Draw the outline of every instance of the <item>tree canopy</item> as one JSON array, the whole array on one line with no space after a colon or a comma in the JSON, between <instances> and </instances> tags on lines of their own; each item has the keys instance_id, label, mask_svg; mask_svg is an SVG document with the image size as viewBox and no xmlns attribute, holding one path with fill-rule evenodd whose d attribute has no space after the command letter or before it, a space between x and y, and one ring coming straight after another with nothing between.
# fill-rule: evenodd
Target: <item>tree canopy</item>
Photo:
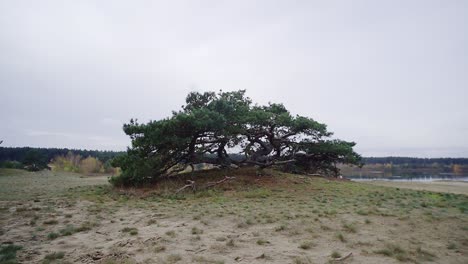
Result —
<instances>
[{"instance_id":1,"label":"tree canopy","mask_svg":"<svg viewBox=\"0 0 468 264\"><path fill-rule=\"evenodd\" d=\"M327 126L308 117L293 115L282 104L254 105L251 99L245 96L245 90L229 92L190 92L186 98L186 103L181 110L173 112L171 117L142 124L133 119L123 127L124 132L131 138L132 144L125 154L114 159L114 165L122 168L122 175L114 179L114 183L120 185L136 185L154 181L160 178L173 175L185 167L200 163L209 163L220 167L255 166L262 168L274 166L282 169L303 172L339 175L335 163L343 163L359 165L361 158L353 149L354 143L330 138L333 134L327 130Z\"/></svg>"}]
</instances>

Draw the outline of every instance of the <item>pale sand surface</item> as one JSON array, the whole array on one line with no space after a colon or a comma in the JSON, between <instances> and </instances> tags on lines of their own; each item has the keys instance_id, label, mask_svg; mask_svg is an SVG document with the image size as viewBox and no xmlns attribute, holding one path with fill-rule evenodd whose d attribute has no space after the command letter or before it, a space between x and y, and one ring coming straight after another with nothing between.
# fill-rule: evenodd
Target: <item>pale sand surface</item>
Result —
<instances>
[{"instance_id":1,"label":"pale sand surface","mask_svg":"<svg viewBox=\"0 0 468 264\"><path fill-rule=\"evenodd\" d=\"M374 185L390 187L403 188L418 190L425 190L429 191L451 193L468 195L468 182L456 181L444 181L422 182L403 182L381 181L371 181L366 183Z\"/></svg>"},{"instance_id":2,"label":"pale sand surface","mask_svg":"<svg viewBox=\"0 0 468 264\"><path fill-rule=\"evenodd\" d=\"M357 263L361 264L422 263L468 263L468 215L461 211L468 202L468 196L456 195L445 195L384 187L347 181L328 181L324 179L282 174L273 177L263 176L235 190L189 194L183 197L138 196L139 192L112 190L107 182L107 177L86 177L69 173L41 172L33 173L11 170L0 170L0 244L14 244L22 247L17 254L19 263L44 263L47 255L59 252L64 254L62 259L49 263L131 263L210 263L214 264L245 263ZM335 251L343 256L353 253L351 257L343 261L332 261L331 255ZM426 184L421 186L439 186L445 184L453 187L454 183L442 182L434 185ZM241 182L241 175L235 179ZM233 186L234 182L223 187Z\"/></svg>"}]
</instances>

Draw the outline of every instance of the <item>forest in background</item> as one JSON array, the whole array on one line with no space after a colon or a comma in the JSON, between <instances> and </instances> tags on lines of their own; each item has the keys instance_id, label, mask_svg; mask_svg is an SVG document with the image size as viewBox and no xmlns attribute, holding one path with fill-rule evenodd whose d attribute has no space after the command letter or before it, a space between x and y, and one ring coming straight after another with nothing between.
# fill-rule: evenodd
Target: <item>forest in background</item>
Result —
<instances>
[{"instance_id":1,"label":"forest in background","mask_svg":"<svg viewBox=\"0 0 468 264\"><path fill-rule=\"evenodd\" d=\"M64 155L68 154L68 152L72 152L73 154L80 155L85 157L90 156L97 158L102 161L105 162L124 152L112 151L93 150L89 150L61 148L44 148L22 147L0 147L0 162L7 161L17 161L21 162L27 157L28 153L34 152L38 152L40 156L44 159L49 161L57 156Z\"/></svg>"},{"instance_id":2,"label":"forest in background","mask_svg":"<svg viewBox=\"0 0 468 264\"><path fill-rule=\"evenodd\" d=\"M468 176L468 158L425 158L403 157L364 157L363 160L364 166L360 168L354 166L340 165L339 167L343 176L365 176L380 177L403 176L435 176L439 175L458 176Z\"/></svg>"},{"instance_id":3,"label":"forest in background","mask_svg":"<svg viewBox=\"0 0 468 264\"><path fill-rule=\"evenodd\" d=\"M50 165L60 170L76 172L85 171L111 171L110 161L115 157L125 152L113 151L88 150L61 148L42 148L20 147L0 147L0 168L18 168L22 169L33 163L37 163L41 166L46 166ZM363 160L364 165L361 169L355 166L347 166L343 165L339 166L343 175L348 176L368 175L385 176L400 174L441 174L468 175L468 158L426 158L404 157L364 157ZM242 154L233 155L234 159L241 159Z\"/></svg>"},{"instance_id":4,"label":"forest in background","mask_svg":"<svg viewBox=\"0 0 468 264\"><path fill-rule=\"evenodd\" d=\"M451 165L455 164L464 165L468 165L468 158L427 158L405 157L364 157L363 160L364 163L369 165L372 164L392 164L396 165L415 166L426 166L436 164L434 163L445 165Z\"/></svg>"},{"instance_id":5,"label":"forest in background","mask_svg":"<svg viewBox=\"0 0 468 264\"><path fill-rule=\"evenodd\" d=\"M25 169L33 171L45 169L47 168L61 171L78 172L86 174L105 173L116 174L117 170L111 166L111 160L124 152L110 151L88 150L61 148L42 148L20 147L0 147L0 168L6 168Z\"/></svg>"}]
</instances>

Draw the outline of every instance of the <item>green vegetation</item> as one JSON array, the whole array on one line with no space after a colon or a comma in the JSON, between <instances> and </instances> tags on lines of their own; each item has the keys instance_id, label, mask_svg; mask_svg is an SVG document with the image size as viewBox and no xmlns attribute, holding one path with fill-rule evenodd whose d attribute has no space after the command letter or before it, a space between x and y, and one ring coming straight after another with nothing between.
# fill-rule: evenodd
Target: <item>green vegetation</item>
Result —
<instances>
[{"instance_id":1,"label":"green vegetation","mask_svg":"<svg viewBox=\"0 0 468 264\"><path fill-rule=\"evenodd\" d=\"M264 239L260 239L255 242L259 245L265 245L270 244L270 242Z\"/></svg>"},{"instance_id":2,"label":"green vegetation","mask_svg":"<svg viewBox=\"0 0 468 264\"><path fill-rule=\"evenodd\" d=\"M170 237L175 237L176 235L175 231L173 230L169 230L171 231L167 231L165 234Z\"/></svg>"},{"instance_id":3,"label":"green vegetation","mask_svg":"<svg viewBox=\"0 0 468 264\"><path fill-rule=\"evenodd\" d=\"M12 244L9 244L5 245L1 245L0 248L0 264L12 264L17 263L16 261L16 257L17 251L21 250L22 248L23 247L16 245Z\"/></svg>"},{"instance_id":4,"label":"green vegetation","mask_svg":"<svg viewBox=\"0 0 468 264\"><path fill-rule=\"evenodd\" d=\"M29 149L25 154L25 155L22 161L24 168L30 171L38 171L43 169L47 167L47 161L44 156L41 155L38 150L34 149Z\"/></svg>"},{"instance_id":5,"label":"green vegetation","mask_svg":"<svg viewBox=\"0 0 468 264\"><path fill-rule=\"evenodd\" d=\"M99 159L89 156L85 158L79 155L74 154L70 151L67 155L63 155L54 157L51 162L51 166L54 171L78 172L87 175L100 173L113 174L117 174L118 169L112 167L109 160L105 163L101 162Z\"/></svg>"},{"instance_id":6,"label":"green vegetation","mask_svg":"<svg viewBox=\"0 0 468 264\"><path fill-rule=\"evenodd\" d=\"M205 257L200 256L198 257L194 257L192 260L196 263L213 264L224 264L225 262L221 260L219 260L209 259Z\"/></svg>"},{"instance_id":7,"label":"green vegetation","mask_svg":"<svg viewBox=\"0 0 468 264\"><path fill-rule=\"evenodd\" d=\"M167 260L167 262L171 263L175 263L181 261L182 259L182 257L178 254L172 254L168 256L166 260Z\"/></svg>"},{"instance_id":8,"label":"green vegetation","mask_svg":"<svg viewBox=\"0 0 468 264\"><path fill-rule=\"evenodd\" d=\"M341 254L337 251L333 251L331 254L331 258L336 259L336 258L340 258L341 256Z\"/></svg>"},{"instance_id":9,"label":"green vegetation","mask_svg":"<svg viewBox=\"0 0 468 264\"><path fill-rule=\"evenodd\" d=\"M370 175L374 177L390 177L394 175L409 177L415 176L436 175L442 174L456 176L464 176L468 175L468 158L419 158L397 157L366 157L362 159L365 166L360 168L344 165L339 166L343 175L347 176Z\"/></svg>"},{"instance_id":10,"label":"green vegetation","mask_svg":"<svg viewBox=\"0 0 468 264\"><path fill-rule=\"evenodd\" d=\"M357 231L356 225L353 223L343 223L343 230L350 233L356 233Z\"/></svg>"},{"instance_id":11,"label":"green vegetation","mask_svg":"<svg viewBox=\"0 0 468 264\"><path fill-rule=\"evenodd\" d=\"M162 245L158 245L160 246L156 246L154 249L154 253L155 252L157 253L162 252L166 250L166 247Z\"/></svg>"},{"instance_id":12,"label":"green vegetation","mask_svg":"<svg viewBox=\"0 0 468 264\"><path fill-rule=\"evenodd\" d=\"M342 233L338 233L337 236L337 237L340 241L344 243L345 242L347 241L343 234Z\"/></svg>"},{"instance_id":13,"label":"green vegetation","mask_svg":"<svg viewBox=\"0 0 468 264\"><path fill-rule=\"evenodd\" d=\"M108 171L111 168L110 161L115 157L122 154L122 152L87 150L66 149L50 148L12 147L0 147L0 168L23 169L27 169L31 171L38 171L47 168L48 163L59 157L66 157L72 155L76 157L92 157L102 163L103 169ZM79 171L78 169L70 165L74 165L75 164L65 164L62 168L66 171Z\"/></svg>"},{"instance_id":14,"label":"green vegetation","mask_svg":"<svg viewBox=\"0 0 468 264\"><path fill-rule=\"evenodd\" d=\"M49 240L53 240L59 237L60 235L60 234L53 232L52 232L48 234L47 237Z\"/></svg>"},{"instance_id":15,"label":"green vegetation","mask_svg":"<svg viewBox=\"0 0 468 264\"><path fill-rule=\"evenodd\" d=\"M45 264L54 263L55 260L63 259L65 255L65 253L63 252L56 252L48 254L44 257L44 259L42 263Z\"/></svg>"},{"instance_id":16,"label":"green vegetation","mask_svg":"<svg viewBox=\"0 0 468 264\"><path fill-rule=\"evenodd\" d=\"M407 167L416 166L416 167L425 166L433 166L434 164L438 164L448 166L455 164L468 165L468 158L425 158L403 157L367 157L363 158L364 164L390 164L399 165Z\"/></svg>"},{"instance_id":17,"label":"green vegetation","mask_svg":"<svg viewBox=\"0 0 468 264\"><path fill-rule=\"evenodd\" d=\"M262 174L262 169L270 167L292 172L320 173L330 175L338 175L337 163L360 165L360 156L353 151L354 143L330 138L334 134L328 131L326 125L318 122L308 117L291 115L284 105L270 103L265 106L253 105L250 98L246 97L244 90L232 92L222 92L189 93L186 99L186 105L179 111L174 111L172 117L144 124L132 119L129 123L124 125L124 132L132 139L132 146L125 155L117 157L113 162L114 166L122 168L122 174L110 180L116 186L132 186L155 182L160 178L177 174L189 168L194 171L196 163L225 168L257 165L261 170L257 173ZM227 148L240 148L244 156L228 154Z\"/></svg>"},{"instance_id":18,"label":"green vegetation","mask_svg":"<svg viewBox=\"0 0 468 264\"><path fill-rule=\"evenodd\" d=\"M304 241L306 242L302 242L299 247L300 248L306 250L310 249L314 246L316 245L313 242L309 241Z\"/></svg>"},{"instance_id":19,"label":"green vegetation","mask_svg":"<svg viewBox=\"0 0 468 264\"><path fill-rule=\"evenodd\" d=\"M191 234L195 235L200 234L204 233L202 232L204 231L196 227L193 227L191 231Z\"/></svg>"},{"instance_id":20,"label":"green vegetation","mask_svg":"<svg viewBox=\"0 0 468 264\"><path fill-rule=\"evenodd\" d=\"M122 229L121 232L128 233L131 235L137 235L138 233L138 229L133 227L126 227Z\"/></svg>"},{"instance_id":21,"label":"green vegetation","mask_svg":"<svg viewBox=\"0 0 468 264\"><path fill-rule=\"evenodd\" d=\"M394 244L387 244L385 248L378 250L375 251L375 253L380 254L391 257L394 257L400 260L403 260L403 258L406 258L406 251L399 246Z\"/></svg>"},{"instance_id":22,"label":"green vegetation","mask_svg":"<svg viewBox=\"0 0 468 264\"><path fill-rule=\"evenodd\" d=\"M54 225L58 224L58 221L54 219L51 219L44 221L43 224L48 225Z\"/></svg>"},{"instance_id":23,"label":"green vegetation","mask_svg":"<svg viewBox=\"0 0 468 264\"><path fill-rule=\"evenodd\" d=\"M74 234L75 232L76 234L76 228L72 225L67 225L67 226L59 231L62 236L69 236Z\"/></svg>"},{"instance_id":24,"label":"green vegetation","mask_svg":"<svg viewBox=\"0 0 468 264\"><path fill-rule=\"evenodd\" d=\"M70 188L79 188L84 186L108 184L107 176L99 176L86 179L79 175L74 173L60 172L55 172L48 170L37 172L29 172L24 170L10 169L4 169L0 168L0 200L6 201L17 200L39 199L40 202L42 197L52 197L56 198L70 196ZM103 192L109 189L109 186L99 189ZM41 223L50 219L41 219L40 223Z\"/></svg>"}]
</instances>

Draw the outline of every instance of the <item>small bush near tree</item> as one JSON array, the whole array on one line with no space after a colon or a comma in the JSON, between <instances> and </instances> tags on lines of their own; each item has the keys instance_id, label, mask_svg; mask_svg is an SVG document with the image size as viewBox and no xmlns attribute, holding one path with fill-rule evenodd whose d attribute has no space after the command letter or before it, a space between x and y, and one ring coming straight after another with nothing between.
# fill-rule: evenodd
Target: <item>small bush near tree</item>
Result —
<instances>
[{"instance_id":1,"label":"small bush near tree","mask_svg":"<svg viewBox=\"0 0 468 264\"><path fill-rule=\"evenodd\" d=\"M117 168L112 167L111 161L109 160L104 163L97 158L90 156L84 158L80 155L74 154L70 151L67 155L63 155L57 156L53 159L51 163L54 170L59 171L63 171L81 173L88 175L100 173L105 173L114 175L118 172Z\"/></svg>"}]
</instances>

